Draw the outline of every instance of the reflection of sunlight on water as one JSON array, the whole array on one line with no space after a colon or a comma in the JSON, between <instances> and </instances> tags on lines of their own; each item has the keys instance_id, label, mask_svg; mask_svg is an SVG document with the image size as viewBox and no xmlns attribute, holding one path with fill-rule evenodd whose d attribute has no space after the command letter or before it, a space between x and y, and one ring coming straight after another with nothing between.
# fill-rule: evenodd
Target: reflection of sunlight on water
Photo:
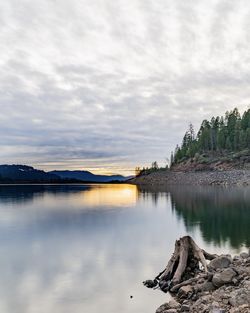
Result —
<instances>
[{"instance_id":1,"label":"reflection of sunlight on water","mask_svg":"<svg viewBox=\"0 0 250 313\"><path fill-rule=\"evenodd\" d=\"M130 185L114 185L110 184L108 185L96 185L92 188L84 191L80 193L75 197L75 201L85 205L93 207L94 206L126 206L135 205L137 200L137 190L136 186Z\"/></svg>"},{"instance_id":2,"label":"reflection of sunlight on water","mask_svg":"<svg viewBox=\"0 0 250 313\"><path fill-rule=\"evenodd\" d=\"M92 185L25 186L0 188L0 273L1 277L0 292L0 313L47 313L58 312L63 313L74 312L133 313L141 312L146 313L154 312L159 305L167 301L167 295L157 290L153 291L144 287L141 281L152 278L164 268L173 251L175 239L187 234L192 235L199 246L212 253L235 253L236 248L242 251L245 238L249 238L249 194L243 190L197 189L193 190L178 189L168 190L142 190L130 185L104 185L90 184Z\"/></svg>"},{"instance_id":3,"label":"reflection of sunlight on water","mask_svg":"<svg viewBox=\"0 0 250 313\"><path fill-rule=\"evenodd\" d=\"M64 189L60 190L63 186L48 186L42 193L35 188L33 193L30 193L28 197L23 197L24 192L17 195L15 192L9 194L3 203L0 197L0 226L5 224L10 226L14 223L23 223L40 218L45 217L53 213L70 215L74 212L81 212L94 209L98 210L104 207L109 209L123 207L135 207L138 197L138 191L136 186L123 184L108 184L102 185L93 184L89 185L75 185L69 186L65 191ZM33 210L35 206L37 210ZM32 190L33 185L30 189Z\"/></svg>"}]
</instances>

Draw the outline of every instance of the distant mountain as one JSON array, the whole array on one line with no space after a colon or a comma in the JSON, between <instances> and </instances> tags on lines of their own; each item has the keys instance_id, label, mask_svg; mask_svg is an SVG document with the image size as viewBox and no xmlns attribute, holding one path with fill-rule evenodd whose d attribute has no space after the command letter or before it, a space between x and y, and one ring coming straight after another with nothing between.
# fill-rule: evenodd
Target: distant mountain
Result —
<instances>
[{"instance_id":1,"label":"distant mountain","mask_svg":"<svg viewBox=\"0 0 250 313\"><path fill-rule=\"evenodd\" d=\"M48 173L55 175L56 175L63 179L75 179L84 181L89 182L103 182L120 181L124 181L130 178L132 177L125 177L121 175L110 175L112 176L104 175L96 175L88 171L80 171L82 170L70 171L67 170L63 171L59 171L55 170Z\"/></svg>"},{"instance_id":2,"label":"distant mountain","mask_svg":"<svg viewBox=\"0 0 250 313\"><path fill-rule=\"evenodd\" d=\"M45 171L34 169L33 167L24 165L0 165L0 181L3 182L54 182L61 181L60 177L54 174L43 172Z\"/></svg>"},{"instance_id":3,"label":"distant mountain","mask_svg":"<svg viewBox=\"0 0 250 313\"><path fill-rule=\"evenodd\" d=\"M113 175L109 176L105 175L96 175L88 171L67 171L69 170L62 171L55 171L47 172L40 170L38 170L30 166L24 165L0 165L0 183L65 183L88 182L96 182L105 183L115 181L124 181L132 177L125 177L121 175Z\"/></svg>"}]
</instances>

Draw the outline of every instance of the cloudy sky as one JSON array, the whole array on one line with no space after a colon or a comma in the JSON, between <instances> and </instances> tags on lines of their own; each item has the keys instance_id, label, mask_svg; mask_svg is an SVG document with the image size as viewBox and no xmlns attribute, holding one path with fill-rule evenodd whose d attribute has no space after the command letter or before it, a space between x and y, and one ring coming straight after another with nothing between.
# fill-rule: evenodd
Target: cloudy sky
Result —
<instances>
[{"instance_id":1,"label":"cloudy sky","mask_svg":"<svg viewBox=\"0 0 250 313\"><path fill-rule=\"evenodd\" d=\"M236 106L242 111L250 106L250 0L188 0L25 0L0 0L0 163L23 163L47 170L54 169L88 169L94 172L130 174L136 165L147 165L156 160L163 164L181 138L189 123L193 122L197 130L201 121L214 115L220 115Z\"/></svg>"}]
</instances>

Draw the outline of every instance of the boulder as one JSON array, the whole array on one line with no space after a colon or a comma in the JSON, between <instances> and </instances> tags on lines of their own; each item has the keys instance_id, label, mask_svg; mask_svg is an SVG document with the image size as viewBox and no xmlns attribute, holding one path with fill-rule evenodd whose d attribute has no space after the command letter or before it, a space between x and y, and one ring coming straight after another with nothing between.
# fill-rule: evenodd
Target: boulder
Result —
<instances>
[{"instance_id":1,"label":"boulder","mask_svg":"<svg viewBox=\"0 0 250 313\"><path fill-rule=\"evenodd\" d=\"M232 262L232 260L231 256L222 255L222 256L217 257L210 262L209 264L209 268L210 268L215 270L219 268L225 268L229 267Z\"/></svg>"},{"instance_id":2,"label":"boulder","mask_svg":"<svg viewBox=\"0 0 250 313\"><path fill-rule=\"evenodd\" d=\"M242 252L240 255L241 258L246 259L250 256L249 255L247 252Z\"/></svg>"},{"instance_id":3,"label":"boulder","mask_svg":"<svg viewBox=\"0 0 250 313\"><path fill-rule=\"evenodd\" d=\"M234 277L237 275L235 271L231 268L227 268L221 272L215 273L213 277L212 282L215 287L219 287L225 284L231 283Z\"/></svg>"},{"instance_id":4,"label":"boulder","mask_svg":"<svg viewBox=\"0 0 250 313\"><path fill-rule=\"evenodd\" d=\"M201 287L201 291L205 292L206 291L211 291L215 290L215 288L212 282L207 281L203 283Z\"/></svg>"}]
</instances>

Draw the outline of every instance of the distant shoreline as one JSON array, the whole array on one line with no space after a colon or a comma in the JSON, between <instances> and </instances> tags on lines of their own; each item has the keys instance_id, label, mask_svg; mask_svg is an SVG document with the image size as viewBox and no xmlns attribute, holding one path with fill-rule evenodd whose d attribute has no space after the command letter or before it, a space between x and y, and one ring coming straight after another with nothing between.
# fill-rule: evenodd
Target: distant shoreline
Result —
<instances>
[{"instance_id":1,"label":"distant shoreline","mask_svg":"<svg viewBox=\"0 0 250 313\"><path fill-rule=\"evenodd\" d=\"M120 184L127 184L127 182L119 182L112 181L114 182L65 182L59 183L41 182L18 182L4 183L0 183L0 186L14 186L37 185L59 185L57 186L64 185L97 185Z\"/></svg>"},{"instance_id":2,"label":"distant shoreline","mask_svg":"<svg viewBox=\"0 0 250 313\"><path fill-rule=\"evenodd\" d=\"M250 170L238 169L232 169L230 170L225 170L221 171L217 170L211 171L202 171L198 172L192 171L174 171L170 170L162 171L158 171L151 173L147 175L142 175L130 180L129 183L137 185L149 185L153 186L168 185L191 185L195 186L204 185L204 186L209 185L242 186L250 186Z\"/></svg>"}]
</instances>

